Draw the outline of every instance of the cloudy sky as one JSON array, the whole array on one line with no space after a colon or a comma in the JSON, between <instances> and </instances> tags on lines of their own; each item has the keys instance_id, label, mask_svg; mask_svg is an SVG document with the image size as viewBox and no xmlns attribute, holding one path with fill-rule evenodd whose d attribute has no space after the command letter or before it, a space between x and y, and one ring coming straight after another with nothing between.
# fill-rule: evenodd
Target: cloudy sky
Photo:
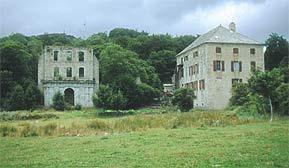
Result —
<instances>
[{"instance_id":1,"label":"cloudy sky","mask_svg":"<svg viewBox=\"0 0 289 168\"><path fill-rule=\"evenodd\" d=\"M156 34L161 33L168 33L173 35L198 34L202 34L215 27L221 24L226 27L233 21L237 24L237 31L261 42L265 40L271 32L276 32L288 39L289 5L289 0L0 0L0 37L1 37L17 32L29 35L48 33L60 33L64 32L79 37L87 37L93 33L102 32L107 32L116 27L122 27L129 28Z\"/></svg>"}]
</instances>

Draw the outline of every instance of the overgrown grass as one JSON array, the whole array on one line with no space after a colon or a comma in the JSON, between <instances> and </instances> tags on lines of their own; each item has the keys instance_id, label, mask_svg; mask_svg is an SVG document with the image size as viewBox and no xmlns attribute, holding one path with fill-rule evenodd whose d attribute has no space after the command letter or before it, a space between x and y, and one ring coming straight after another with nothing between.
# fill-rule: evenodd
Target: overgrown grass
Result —
<instances>
[{"instance_id":1,"label":"overgrown grass","mask_svg":"<svg viewBox=\"0 0 289 168\"><path fill-rule=\"evenodd\" d=\"M50 114L57 117L47 119L23 121L19 122L11 121L1 123L0 136L20 136L24 137L33 136L71 136L75 135L80 136L84 135L108 133L124 133L138 131L145 131L153 129L165 129L188 128L198 128L205 129L208 127L219 127L232 126L249 123L260 122L265 120L262 118L243 118L236 115L234 111L207 111L195 110L185 113L171 111L175 108L168 107L166 108L156 108L135 110L134 115L118 117L105 117L97 118L97 113L90 109L79 111L53 112L53 111L41 113L35 113L38 115ZM20 112L16 112L14 115L18 114ZM31 115L36 115L34 114L28 114Z\"/></svg>"},{"instance_id":2,"label":"overgrown grass","mask_svg":"<svg viewBox=\"0 0 289 168\"><path fill-rule=\"evenodd\" d=\"M289 167L288 160L289 155L288 150L288 118L275 120L270 124L266 121L233 126L215 126L203 128L199 127L193 128L179 128L189 123L186 123L189 119L182 120L192 114L183 112L183 115L178 116L176 120L166 115L174 123L179 120L184 121L175 129L150 129L145 132L118 133L117 132L97 135L91 134L89 136L77 137L0 137L0 157L1 167L63 167L98 167L102 168L123 167L127 168L136 167L172 167L176 168L191 167L219 167L226 168L237 167L252 168L256 167L264 168ZM211 113L200 114L195 118L195 122L211 123L207 120L208 115L216 120L220 120L217 114ZM141 115L134 119L132 117L123 117L119 121L126 122L139 123L136 125L146 125L147 120L140 120ZM97 119L90 122L98 122L92 129L96 130L104 127L98 125L107 124L106 119ZM160 125L152 121L151 124ZM149 115L146 119L151 119ZM76 122L74 127L78 127Z\"/></svg>"}]
</instances>

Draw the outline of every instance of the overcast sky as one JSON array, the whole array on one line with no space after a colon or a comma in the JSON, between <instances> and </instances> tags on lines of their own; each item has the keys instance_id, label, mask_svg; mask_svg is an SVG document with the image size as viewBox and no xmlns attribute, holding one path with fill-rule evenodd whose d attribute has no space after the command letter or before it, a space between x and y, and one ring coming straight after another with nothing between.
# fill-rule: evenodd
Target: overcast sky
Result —
<instances>
[{"instance_id":1,"label":"overcast sky","mask_svg":"<svg viewBox=\"0 0 289 168\"><path fill-rule=\"evenodd\" d=\"M18 32L27 35L34 35L46 33L64 33L71 34L77 37L87 37L93 33L109 31L116 27L122 27L129 28L156 34L161 33L168 33L173 35L198 34L203 34L221 24L226 27L233 21L236 23L237 31L254 39L263 42L272 31L282 35L288 39L289 5L289 0L188 0L0 0L0 37L6 36L12 33Z\"/></svg>"}]
</instances>

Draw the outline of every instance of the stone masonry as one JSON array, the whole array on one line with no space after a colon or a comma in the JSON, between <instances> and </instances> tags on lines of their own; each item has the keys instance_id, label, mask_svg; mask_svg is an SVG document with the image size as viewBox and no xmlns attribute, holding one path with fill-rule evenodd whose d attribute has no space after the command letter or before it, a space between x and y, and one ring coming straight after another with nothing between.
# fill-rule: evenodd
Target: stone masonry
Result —
<instances>
[{"instance_id":1,"label":"stone masonry","mask_svg":"<svg viewBox=\"0 0 289 168\"><path fill-rule=\"evenodd\" d=\"M222 26L219 26L205 34L201 36L176 56L177 62L177 70L175 76L175 83L176 87L189 87L194 89L197 97L194 102L194 106L198 108L211 109L223 109L227 107L231 96L231 89L234 83L241 82L246 82L250 76L253 70L258 68L264 71L264 62L263 45L260 43L236 32L236 27L234 23L231 23L229 29Z\"/></svg>"},{"instance_id":2,"label":"stone masonry","mask_svg":"<svg viewBox=\"0 0 289 168\"><path fill-rule=\"evenodd\" d=\"M52 105L52 99L56 92L60 91L64 95L67 102L73 105L79 104L85 107L89 107L93 106L92 97L95 92L99 86L99 63L97 57L93 55L92 49L84 48L76 48L65 46L45 46L42 54L39 60L38 65L38 84L40 89L44 94L44 103L46 107Z\"/></svg>"}]
</instances>

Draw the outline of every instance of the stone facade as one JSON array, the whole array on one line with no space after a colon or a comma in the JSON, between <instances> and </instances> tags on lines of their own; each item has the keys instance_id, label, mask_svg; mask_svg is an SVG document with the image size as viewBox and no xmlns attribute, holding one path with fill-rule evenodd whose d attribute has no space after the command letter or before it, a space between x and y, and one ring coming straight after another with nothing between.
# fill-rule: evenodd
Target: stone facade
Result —
<instances>
[{"instance_id":1,"label":"stone facade","mask_svg":"<svg viewBox=\"0 0 289 168\"><path fill-rule=\"evenodd\" d=\"M55 93L59 91L64 94L66 100L70 100L67 102L73 105L79 104L85 107L89 107L93 106L92 97L95 92L99 86L99 63L97 57L93 55L92 49L84 48L76 48L64 46L45 46L43 52L38 63L38 83L40 90L42 90L44 94L44 103L46 107L52 105L52 99Z\"/></svg>"},{"instance_id":2,"label":"stone facade","mask_svg":"<svg viewBox=\"0 0 289 168\"><path fill-rule=\"evenodd\" d=\"M236 32L236 27L234 23L231 23L229 29L220 26L201 36L189 46L176 56L177 62L177 70L175 75L176 82L175 80L176 87L189 87L194 89L197 97L194 102L194 106L198 108L211 109L223 109L227 107L231 96L231 89L234 82L246 82L250 76L252 70L258 68L264 71L264 62L263 45Z\"/></svg>"}]
</instances>

